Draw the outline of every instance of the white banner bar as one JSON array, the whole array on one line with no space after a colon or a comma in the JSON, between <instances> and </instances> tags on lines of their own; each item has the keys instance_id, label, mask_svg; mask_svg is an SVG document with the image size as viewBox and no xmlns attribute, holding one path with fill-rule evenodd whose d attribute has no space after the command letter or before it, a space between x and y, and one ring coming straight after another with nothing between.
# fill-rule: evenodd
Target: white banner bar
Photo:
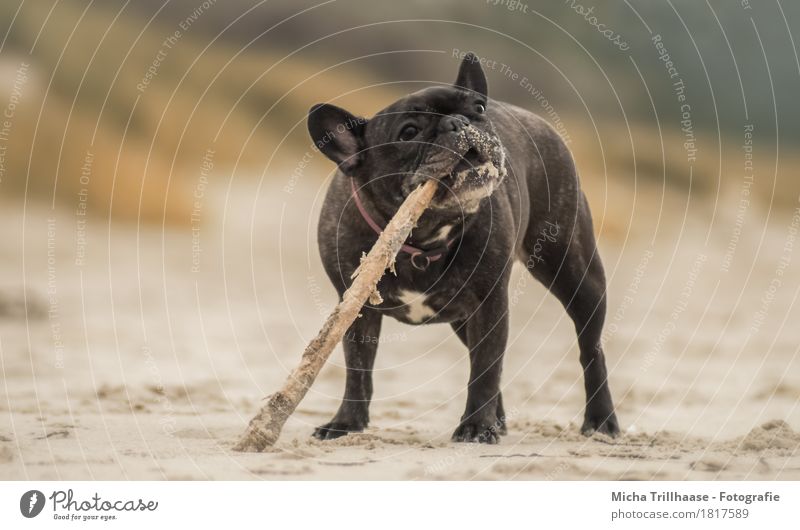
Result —
<instances>
[{"instance_id":1,"label":"white banner bar","mask_svg":"<svg viewBox=\"0 0 800 530\"><path fill-rule=\"evenodd\" d=\"M543 528L585 525L595 528L749 528L753 527L796 528L800 482L360 482L6 482L0 483L0 529L48 528L136 528L191 524L212 527L271 528L392 528L469 527Z\"/></svg>"}]
</instances>

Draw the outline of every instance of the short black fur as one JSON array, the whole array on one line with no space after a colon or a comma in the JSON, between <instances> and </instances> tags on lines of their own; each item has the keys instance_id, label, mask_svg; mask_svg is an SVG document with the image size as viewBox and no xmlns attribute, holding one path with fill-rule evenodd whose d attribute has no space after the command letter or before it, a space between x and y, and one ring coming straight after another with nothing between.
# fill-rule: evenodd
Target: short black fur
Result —
<instances>
[{"instance_id":1,"label":"short black fur","mask_svg":"<svg viewBox=\"0 0 800 530\"><path fill-rule=\"evenodd\" d=\"M396 274L387 273L377 286L384 302L366 306L343 340L347 369L344 399L333 419L315 430L315 437L325 440L365 429L369 421L369 406L373 391L372 374L383 315L409 324L448 322L469 351L471 365L466 408L452 437L454 441L496 443L507 430L500 388L501 368L508 338L509 280L512 263L517 260L560 301L575 324L585 385L586 403L582 432L616 435L619 429L609 388L601 336L606 310L606 285L588 207L569 151L559 135L538 116L521 108L487 98L487 81L474 54L463 59L455 85L427 88L404 97L367 121L333 105L317 105L309 112L308 127L316 146L339 167L325 198L318 228L318 245L325 269L341 298L364 251L370 250L377 237L353 203L351 178L369 215L385 224L411 190L427 177L440 180L441 190L412 233L409 243L421 249L440 247L445 240L453 241L445 255L421 270L403 252L397 257ZM453 140L467 128L500 150L491 151L479 142L465 151Z\"/></svg>"}]
</instances>

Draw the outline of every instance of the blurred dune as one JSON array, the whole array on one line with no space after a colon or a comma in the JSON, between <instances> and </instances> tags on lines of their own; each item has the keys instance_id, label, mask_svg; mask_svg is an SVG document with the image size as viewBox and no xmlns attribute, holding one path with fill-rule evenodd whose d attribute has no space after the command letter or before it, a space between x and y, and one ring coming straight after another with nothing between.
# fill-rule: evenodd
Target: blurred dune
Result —
<instances>
[{"instance_id":1,"label":"blurred dune","mask_svg":"<svg viewBox=\"0 0 800 530\"><path fill-rule=\"evenodd\" d=\"M157 23L144 29L140 18L124 10L118 15L104 7L84 10L77 2L62 2L52 7L40 2L23 5L14 19L15 7L7 2L0 5L0 20L15 20L9 33L7 49L31 50L31 54L4 52L0 59L0 68L6 72L0 93L20 92L6 152L4 185L15 191L76 206L82 193L88 193L88 211L146 221L189 222L193 187L206 158L217 168L235 168L237 172L252 173L263 168L272 156L285 157L306 138L304 121L308 107L323 94L337 94L369 84L362 75L344 70L321 71L318 65L295 58L285 61L282 53L263 50L241 50L224 42L207 47L187 33L172 46L163 39L171 33ZM380 90L363 90L340 99L342 105L376 107L391 99ZM28 64L25 78L19 83L14 72ZM152 76L147 79L148 69L161 57Z\"/></svg>"},{"instance_id":2,"label":"blurred dune","mask_svg":"<svg viewBox=\"0 0 800 530\"><path fill-rule=\"evenodd\" d=\"M478 1L374 5L360 0L343 0L330 5L287 1L109 1L99 4L83 0L22 2L15 0L0 4L0 33L5 35L0 53L0 101L16 101L3 153L2 189L72 209L84 207L87 214L158 223L189 223L197 181L212 172L218 180L253 177L286 180L312 148L305 131L306 110L318 101L330 101L369 116L403 93L432 82L449 82L455 73L458 50L473 49L497 63L486 69L493 96L527 107L553 122L545 107L557 110L595 210L605 211L603 228L612 234L628 231L636 203L651 199L648 209L663 205L664 193L691 194L694 204L736 197L743 184L742 125L754 122L753 159L758 161L751 196L767 207L794 207L800 190L800 158L792 148L800 137L799 109L790 100L798 87L796 51L783 32L759 34L748 23L796 25L797 6L760 5L753 13L681 0L672 7L644 3L635 12L621 4L598 6L594 13L609 27L618 28L632 48L622 54L570 7L557 3L542 5ZM675 94L651 40L659 30L689 89L697 155L689 165ZM306 173L322 177L332 167L315 158ZM530 80L539 100L511 74Z\"/></svg>"}]
</instances>

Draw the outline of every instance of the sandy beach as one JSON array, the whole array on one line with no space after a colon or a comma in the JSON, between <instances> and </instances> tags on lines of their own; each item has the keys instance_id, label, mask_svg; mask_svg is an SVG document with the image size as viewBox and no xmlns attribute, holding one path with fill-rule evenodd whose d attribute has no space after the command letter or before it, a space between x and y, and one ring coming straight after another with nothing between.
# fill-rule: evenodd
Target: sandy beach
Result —
<instances>
[{"instance_id":1,"label":"sandy beach","mask_svg":"<svg viewBox=\"0 0 800 530\"><path fill-rule=\"evenodd\" d=\"M794 240L793 219L751 208L745 228L732 246L730 220L693 206L685 216L679 198L648 202L616 217L594 206L609 284L609 310L604 338L613 394L624 435L617 439L578 434L584 398L574 331L560 304L520 269L513 274L511 332L502 381L510 432L499 445L453 444L448 440L464 408L468 355L446 325L412 327L385 319L377 361L371 427L365 432L326 442L311 439L311 431L334 414L344 387L343 357L339 348L272 450L263 454L239 454L230 449L265 395L278 388L336 300L316 252L315 228L324 182L303 178L287 192L283 182L240 181L231 186L222 178L216 188L207 190L197 225L176 228L109 223L93 217L83 227L72 208L4 201L0 207L3 242L0 250L0 479L13 479L487 479L491 480L718 479L800 479L800 306L797 302L800 256Z\"/></svg>"}]
</instances>

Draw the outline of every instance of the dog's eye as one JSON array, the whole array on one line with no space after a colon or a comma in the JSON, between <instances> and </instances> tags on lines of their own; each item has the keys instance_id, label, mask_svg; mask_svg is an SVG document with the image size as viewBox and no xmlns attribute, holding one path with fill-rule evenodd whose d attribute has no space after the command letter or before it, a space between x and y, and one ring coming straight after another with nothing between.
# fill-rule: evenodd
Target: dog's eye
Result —
<instances>
[{"instance_id":1,"label":"dog's eye","mask_svg":"<svg viewBox=\"0 0 800 530\"><path fill-rule=\"evenodd\" d=\"M416 126L412 125L408 125L402 129L399 136L399 140L404 141L408 141L412 139L417 136L419 130Z\"/></svg>"},{"instance_id":2,"label":"dog's eye","mask_svg":"<svg viewBox=\"0 0 800 530\"><path fill-rule=\"evenodd\" d=\"M484 104L482 103L477 103L475 107L475 111L479 114L483 114L484 113L486 109Z\"/></svg>"}]
</instances>

